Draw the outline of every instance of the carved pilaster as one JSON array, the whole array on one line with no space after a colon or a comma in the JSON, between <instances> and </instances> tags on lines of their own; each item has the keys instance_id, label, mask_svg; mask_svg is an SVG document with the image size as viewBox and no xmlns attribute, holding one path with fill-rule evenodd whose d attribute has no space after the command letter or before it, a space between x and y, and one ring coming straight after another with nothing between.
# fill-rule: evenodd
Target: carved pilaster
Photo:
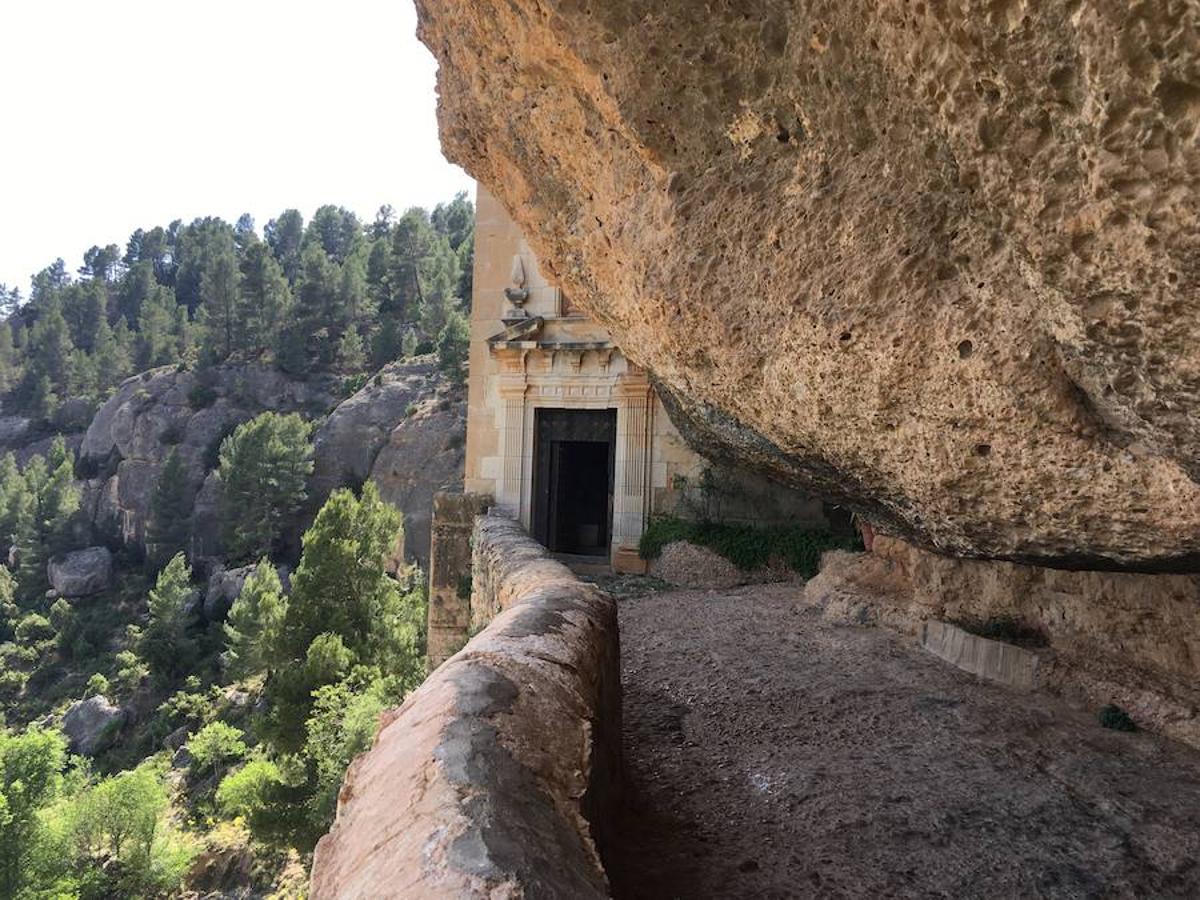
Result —
<instances>
[{"instance_id":1,"label":"carved pilaster","mask_svg":"<svg viewBox=\"0 0 1200 900\"><path fill-rule=\"evenodd\" d=\"M639 372L621 377L614 392L617 408L617 444L616 489L614 499L613 544L614 559L636 558L636 547L644 528L646 509L646 473L649 449L649 420L651 389L645 375Z\"/></svg>"},{"instance_id":2,"label":"carved pilaster","mask_svg":"<svg viewBox=\"0 0 1200 900\"><path fill-rule=\"evenodd\" d=\"M501 364L501 372L498 378L498 390L502 407L502 464L500 481L497 492L497 503L500 508L514 517L520 516L525 422L525 397L527 389L526 360L528 351L513 349L498 352L497 356Z\"/></svg>"}]
</instances>

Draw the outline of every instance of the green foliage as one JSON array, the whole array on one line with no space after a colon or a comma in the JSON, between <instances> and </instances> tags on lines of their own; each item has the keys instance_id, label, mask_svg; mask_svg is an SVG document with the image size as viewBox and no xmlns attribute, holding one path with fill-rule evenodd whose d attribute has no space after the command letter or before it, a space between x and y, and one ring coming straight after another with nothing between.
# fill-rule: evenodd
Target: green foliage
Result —
<instances>
[{"instance_id":1,"label":"green foliage","mask_svg":"<svg viewBox=\"0 0 1200 900\"><path fill-rule=\"evenodd\" d=\"M251 760L221 781L216 794L216 806L228 817L244 817L254 831L268 831L274 823L270 814L272 803L284 782L278 766L270 760L260 758Z\"/></svg>"},{"instance_id":2,"label":"green foliage","mask_svg":"<svg viewBox=\"0 0 1200 900\"><path fill-rule=\"evenodd\" d=\"M31 457L18 477L7 464L0 464L0 495L4 499L3 520L7 541L16 548L18 593L27 603L41 598L49 587L46 574L46 565L50 556L69 548L74 519L80 509L80 496L74 480L74 457L67 449L61 436L57 436L51 445L47 459L37 455Z\"/></svg>"},{"instance_id":3,"label":"green foliage","mask_svg":"<svg viewBox=\"0 0 1200 900\"><path fill-rule=\"evenodd\" d=\"M1116 704L1108 704L1101 709L1098 715L1099 722L1103 728L1125 732L1136 732L1138 727L1132 718L1126 711Z\"/></svg>"},{"instance_id":4,"label":"green foliage","mask_svg":"<svg viewBox=\"0 0 1200 900\"><path fill-rule=\"evenodd\" d=\"M187 746L192 758L192 769L198 773L204 773L214 770L221 770L229 763L240 759L245 756L247 749L242 732L222 721L215 721L206 725L189 739Z\"/></svg>"},{"instance_id":5,"label":"green foliage","mask_svg":"<svg viewBox=\"0 0 1200 900\"><path fill-rule=\"evenodd\" d=\"M309 818L318 834L333 822L338 793L346 770L355 757L369 748L378 728L379 716L388 705L397 699L384 681L376 681L357 691L351 682L343 681L323 686L314 693L313 711L306 724L306 737L304 756L313 773L313 790L308 805Z\"/></svg>"},{"instance_id":6,"label":"green foliage","mask_svg":"<svg viewBox=\"0 0 1200 900\"><path fill-rule=\"evenodd\" d=\"M101 696L108 697L111 693L111 686L108 678L101 673L95 673L88 678L84 693L84 698L89 698L95 696Z\"/></svg>"},{"instance_id":7,"label":"green foliage","mask_svg":"<svg viewBox=\"0 0 1200 900\"><path fill-rule=\"evenodd\" d=\"M320 207L307 228L297 210L288 210L267 224L260 242L247 216L234 226L212 217L133 231L122 256L114 244L89 249L75 281L61 259L37 274L22 316L14 316L20 295L0 285L0 306L9 324L0 326L0 390L15 389L21 408L48 422L62 401L79 395L101 400L134 370L193 361L198 339L203 359L216 363L236 353L256 353L270 347L280 368L298 375L314 368L360 369L367 350L379 366L406 352L402 344L432 346L452 313L464 309L470 296L473 258L473 209L464 194L432 210L410 209L397 219L390 210L366 227L351 211L331 205Z\"/></svg>"},{"instance_id":8,"label":"green foliage","mask_svg":"<svg viewBox=\"0 0 1200 900\"><path fill-rule=\"evenodd\" d=\"M55 638L55 630L47 618L39 614L29 613L18 622L15 629L15 636L19 642L27 644L34 644Z\"/></svg>"},{"instance_id":9,"label":"green foliage","mask_svg":"<svg viewBox=\"0 0 1200 900\"><path fill-rule=\"evenodd\" d=\"M224 627L227 639L227 649L223 659L231 677L237 679L249 677L265 670L270 662L269 654L280 644L281 633L287 610L287 604L277 572L267 559L262 559L246 580L238 597L233 604Z\"/></svg>"},{"instance_id":10,"label":"green foliage","mask_svg":"<svg viewBox=\"0 0 1200 900\"><path fill-rule=\"evenodd\" d=\"M149 675L149 667L132 651L127 650L116 653L114 660L116 667L116 683L120 690L127 694L133 693Z\"/></svg>"},{"instance_id":11,"label":"green foliage","mask_svg":"<svg viewBox=\"0 0 1200 900\"><path fill-rule=\"evenodd\" d=\"M57 733L31 727L19 735L0 730L0 897L15 897L32 894L46 885L37 883L40 868L52 837L39 812L57 799L62 785L62 773L66 763L66 741Z\"/></svg>"},{"instance_id":12,"label":"green foliage","mask_svg":"<svg viewBox=\"0 0 1200 900\"><path fill-rule=\"evenodd\" d=\"M177 449L173 448L168 455L159 476L152 499L147 552L150 559L159 564L185 549L190 535L192 510L194 496L182 458Z\"/></svg>"},{"instance_id":13,"label":"green foliage","mask_svg":"<svg viewBox=\"0 0 1200 900\"><path fill-rule=\"evenodd\" d=\"M657 558L667 544L677 541L685 541L709 548L745 572L765 567L774 558L780 559L793 570L809 578L817 573L821 554L830 549L862 549L855 539L839 537L824 531L813 531L790 526L760 527L709 522L697 522L666 516L652 520L643 534L639 544L639 554L644 559Z\"/></svg>"},{"instance_id":14,"label":"green foliage","mask_svg":"<svg viewBox=\"0 0 1200 900\"><path fill-rule=\"evenodd\" d=\"M85 882L87 894L106 896L161 896L178 891L198 849L196 842L179 832L166 817L170 800L162 770L153 763L146 763L136 768L100 781L82 792L61 813L68 824L81 862L86 866Z\"/></svg>"},{"instance_id":15,"label":"green foliage","mask_svg":"<svg viewBox=\"0 0 1200 900\"><path fill-rule=\"evenodd\" d=\"M190 675L185 684L185 689L175 692L157 708L159 713L171 728L183 724L200 726L216 720L220 714L223 696L219 688L214 685L206 692L201 692L198 678Z\"/></svg>"},{"instance_id":16,"label":"green foliage","mask_svg":"<svg viewBox=\"0 0 1200 900\"><path fill-rule=\"evenodd\" d=\"M287 523L292 519L307 497L307 479L312 471L311 425L295 414L265 413L239 427L221 444L218 472L222 485L222 515L226 546L230 557L237 560L268 556L280 546Z\"/></svg>"},{"instance_id":17,"label":"green foliage","mask_svg":"<svg viewBox=\"0 0 1200 900\"><path fill-rule=\"evenodd\" d=\"M455 381L461 382L465 377L465 368L468 359L470 335L468 323L465 316L458 312L450 312L445 325L438 337L436 346L439 368Z\"/></svg>"},{"instance_id":18,"label":"green foliage","mask_svg":"<svg viewBox=\"0 0 1200 900\"><path fill-rule=\"evenodd\" d=\"M300 749L314 691L326 684L336 683L354 666L370 666L397 678L403 690L417 685L424 676L424 597L418 592L404 594L385 568L401 534L401 514L381 500L374 485L368 482L359 498L347 490L334 491L305 536L302 560L292 580L293 588L277 643L269 657L280 661L268 685L277 745L287 753Z\"/></svg>"},{"instance_id":19,"label":"green foliage","mask_svg":"<svg viewBox=\"0 0 1200 900\"><path fill-rule=\"evenodd\" d=\"M194 640L187 632L187 603L193 592L190 581L192 572L181 552L174 556L158 576L154 589L149 593L149 621L138 642L138 654L148 667L151 674L162 681L169 682L189 672L195 661L197 649Z\"/></svg>"}]
</instances>

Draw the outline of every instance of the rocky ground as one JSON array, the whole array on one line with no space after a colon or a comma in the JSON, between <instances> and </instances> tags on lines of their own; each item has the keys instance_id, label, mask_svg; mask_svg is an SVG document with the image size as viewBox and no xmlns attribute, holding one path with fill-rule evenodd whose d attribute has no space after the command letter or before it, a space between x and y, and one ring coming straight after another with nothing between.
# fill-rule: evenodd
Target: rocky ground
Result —
<instances>
[{"instance_id":1,"label":"rocky ground","mask_svg":"<svg viewBox=\"0 0 1200 900\"><path fill-rule=\"evenodd\" d=\"M627 788L622 840L607 861L618 898L721 898L937 896L1182 897L1200 894L1200 755L1156 736L1105 731L1093 715L1041 694L1023 694L981 682L943 664L889 631L827 625L815 611L797 605L799 585L774 585L715 591L626 592L620 604Z\"/></svg>"}]
</instances>

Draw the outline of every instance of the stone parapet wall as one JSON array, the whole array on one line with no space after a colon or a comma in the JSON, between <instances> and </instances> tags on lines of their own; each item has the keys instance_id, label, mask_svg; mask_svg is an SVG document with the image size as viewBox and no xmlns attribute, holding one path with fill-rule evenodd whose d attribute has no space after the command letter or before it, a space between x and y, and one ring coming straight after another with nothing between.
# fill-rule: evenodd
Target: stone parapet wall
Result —
<instances>
[{"instance_id":1,"label":"stone parapet wall","mask_svg":"<svg viewBox=\"0 0 1200 900\"><path fill-rule=\"evenodd\" d=\"M820 574L805 586L805 601L824 609L828 617L853 623L877 623L919 635L926 621L980 623L1006 617L1043 634L1048 643L1037 672L1037 683L1098 707L1112 701L1126 708L1142 725L1198 747L1200 742L1200 576L1060 570L1002 562L948 558L924 551L894 537L875 536L870 554L853 554L837 551L825 554Z\"/></svg>"},{"instance_id":2,"label":"stone parapet wall","mask_svg":"<svg viewBox=\"0 0 1200 900\"><path fill-rule=\"evenodd\" d=\"M408 897L607 897L609 888L600 855L618 792L620 764L620 671L615 601L555 562L512 521L484 515L475 526L473 585L478 607L498 612L487 627L437 670L399 708L384 715L374 747L351 765L340 795L337 821L315 852L311 888L313 900Z\"/></svg>"},{"instance_id":3,"label":"stone parapet wall","mask_svg":"<svg viewBox=\"0 0 1200 900\"><path fill-rule=\"evenodd\" d=\"M486 511L492 502L490 496L470 493L460 494L444 492L434 494L431 531L427 652L429 671L435 669L464 646L470 633L470 595L468 586L471 569L471 538L476 516Z\"/></svg>"}]
</instances>

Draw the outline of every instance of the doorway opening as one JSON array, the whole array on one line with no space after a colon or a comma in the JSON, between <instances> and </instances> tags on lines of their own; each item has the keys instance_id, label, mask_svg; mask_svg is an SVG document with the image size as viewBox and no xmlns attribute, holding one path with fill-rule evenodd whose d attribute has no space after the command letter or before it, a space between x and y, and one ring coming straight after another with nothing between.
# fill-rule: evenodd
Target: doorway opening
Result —
<instances>
[{"instance_id":1,"label":"doorway opening","mask_svg":"<svg viewBox=\"0 0 1200 900\"><path fill-rule=\"evenodd\" d=\"M616 410L536 409L535 416L533 536L552 552L587 557L608 557L611 532L616 433Z\"/></svg>"}]
</instances>

